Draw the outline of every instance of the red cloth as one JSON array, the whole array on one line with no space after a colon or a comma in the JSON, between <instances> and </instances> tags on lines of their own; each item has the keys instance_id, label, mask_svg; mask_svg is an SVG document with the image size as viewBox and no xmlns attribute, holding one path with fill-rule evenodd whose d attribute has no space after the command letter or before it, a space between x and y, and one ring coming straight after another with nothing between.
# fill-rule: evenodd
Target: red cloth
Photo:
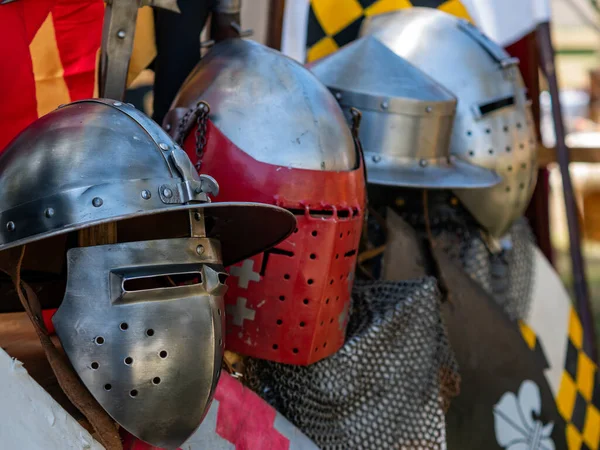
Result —
<instances>
[{"instance_id":1,"label":"red cloth","mask_svg":"<svg viewBox=\"0 0 600 450\"><path fill-rule=\"evenodd\" d=\"M38 118L38 102L44 101L42 97L57 95L50 89L39 89L36 93L36 77L32 60L31 44L43 23L47 20L50 13L56 40L41 42L46 49L58 49L59 59L47 58L45 50L38 56L40 72L51 73L56 77L62 76L67 87L69 96L66 101L73 101L93 96L97 50L100 46L104 8L103 0L21 0L0 6L0 55L2 55L3 68L0 72L0 138L0 150L4 148L18 133ZM38 83L43 81L38 73Z\"/></svg>"},{"instance_id":2,"label":"red cloth","mask_svg":"<svg viewBox=\"0 0 600 450\"><path fill-rule=\"evenodd\" d=\"M220 377L214 397L218 404L216 430L206 430L201 427L196 433L204 433L199 436L205 437L207 432L214 433L234 445L236 450L289 450L291 441L274 427L275 419L278 413L255 393L243 385L228 374L222 373ZM124 450L162 450L143 442L124 431ZM194 450L198 448L194 446L189 446ZM217 407L214 402L211 408Z\"/></svg>"}]
</instances>

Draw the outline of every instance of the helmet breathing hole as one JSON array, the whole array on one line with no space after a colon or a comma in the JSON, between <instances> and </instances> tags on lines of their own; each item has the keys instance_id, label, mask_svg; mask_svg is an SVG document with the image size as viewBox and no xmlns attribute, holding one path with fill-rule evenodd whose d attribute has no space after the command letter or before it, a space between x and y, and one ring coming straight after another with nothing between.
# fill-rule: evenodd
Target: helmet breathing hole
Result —
<instances>
[{"instance_id":1,"label":"helmet breathing hole","mask_svg":"<svg viewBox=\"0 0 600 450\"><path fill-rule=\"evenodd\" d=\"M328 297L325 302L327 304L329 304L330 299Z\"/></svg>"},{"instance_id":2,"label":"helmet breathing hole","mask_svg":"<svg viewBox=\"0 0 600 450\"><path fill-rule=\"evenodd\" d=\"M323 326L324 325L324 321L321 321L320 326Z\"/></svg>"},{"instance_id":3,"label":"helmet breathing hole","mask_svg":"<svg viewBox=\"0 0 600 450\"><path fill-rule=\"evenodd\" d=\"M491 156L494 152L494 150L493 149L489 149L488 152Z\"/></svg>"},{"instance_id":4,"label":"helmet breathing hole","mask_svg":"<svg viewBox=\"0 0 600 450\"><path fill-rule=\"evenodd\" d=\"M506 192L510 192L511 190L512 189L508 186L505 188Z\"/></svg>"},{"instance_id":5,"label":"helmet breathing hole","mask_svg":"<svg viewBox=\"0 0 600 450\"><path fill-rule=\"evenodd\" d=\"M330 324L334 323L333 322L333 318L330 318Z\"/></svg>"},{"instance_id":6,"label":"helmet breathing hole","mask_svg":"<svg viewBox=\"0 0 600 450\"><path fill-rule=\"evenodd\" d=\"M315 230L314 229L311 233L312 236L315 237L318 235L317 231Z\"/></svg>"},{"instance_id":7,"label":"helmet breathing hole","mask_svg":"<svg viewBox=\"0 0 600 450\"><path fill-rule=\"evenodd\" d=\"M298 348L293 348L293 353L296 354L299 352Z\"/></svg>"},{"instance_id":8,"label":"helmet breathing hole","mask_svg":"<svg viewBox=\"0 0 600 450\"><path fill-rule=\"evenodd\" d=\"M125 322L124 322L120 324L120 328L123 332L124 331L128 329L128 324Z\"/></svg>"},{"instance_id":9,"label":"helmet breathing hole","mask_svg":"<svg viewBox=\"0 0 600 450\"><path fill-rule=\"evenodd\" d=\"M300 322L299 325L300 327L304 327L305 326L305 322Z\"/></svg>"},{"instance_id":10,"label":"helmet breathing hole","mask_svg":"<svg viewBox=\"0 0 600 450\"><path fill-rule=\"evenodd\" d=\"M473 153L475 152L471 150L470 152L469 150L469 156L473 157L475 153Z\"/></svg>"},{"instance_id":11,"label":"helmet breathing hole","mask_svg":"<svg viewBox=\"0 0 600 450\"><path fill-rule=\"evenodd\" d=\"M331 285L335 282L333 281L335 280L331 279L329 284Z\"/></svg>"},{"instance_id":12,"label":"helmet breathing hole","mask_svg":"<svg viewBox=\"0 0 600 450\"><path fill-rule=\"evenodd\" d=\"M519 122L516 124L517 128L521 128L522 126L523 125Z\"/></svg>"},{"instance_id":13,"label":"helmet breathing hole","mask_svg":"<svg viewBox=\"0 0 600 450\"><path fill-rule=\"evenodd\" d=\"M509 146L506 147L506 152L510 152L511 151L511 147Z\"/></svg>"},{"instance_id":14,"label":"helmet breathing hole","mask_svg":"<svg viewBox=\"0 0 600 450\"><path fill-rule=\"evenodd\" d=\"M489 128L488 127L485 131L486 134L490 134L491 133L491 129Z\"/></svg>"},{"instance_id":15,"label":"helmet breathing hole","mask_svg":"<svg viewBox=\"0 0 600 450\"><path fill-rule=\"evenodd\" d=\"M310 285L312 285L314 282L314 280L312 279L308 279L307 283Z\"/></svg>"},{"instance_id":16,"label":"helmet breathing hole","mask_svg":"<svg viewBox=\"0 0 600 450\"><path fill-rule=\"evenodd\" d=\"M509 165L507 168L508 171L512 171L513 170L512 166Z\"/></svg>"},{"instance_id":17,"label":"helmet breathing hole","mask_svg":"<svg viewBox=\"0 0 600 450\"><path fill-rule=\"evenodd\" d=\"M154 385L156 385L160 384L161 380L160 377L154 377L152 381Z\"/></svg>"},{"instance_id":18,"label":"helmet breathing hole","mask_svg":"<svg viewBox=\"0 0 600 450\"><path fill-rule=\"evenodd\" d=\"M316 259L316 254L312 253L311 255L310 253L310 259L314 259L312 260Z\"/></svg>"},{"instance_id":19,"label":"helmet breathing hole","mask_svg":"<svg viewBox=\"0 0 600 450\"><path fill-rule=\"evenodd\" d=\"M338 259L339 259L339 253L338 255L337 253L335 258Z\"/></svg>"},{"instance_id":20,"label":"helmet breathing hole","mask_svg":"<svg viewBox=\"0 0 600 450\"><path fill-rule=\"evenodd\" d=\"M523 168L521 169L526 169L527 165L526 167L526 163L522 163L521 167Z\"/></svg>"},{"instance_id":21,"label":"helmet breathing hole","mask_svg":"<svg viewBox=\"0 0 600 450\"><path fill-rule=\"evenodd\" d=\"M282 301L286 300L285 299L285 296L281 295L280 297L279 295L279 300Z\"/></svg>"},{"instance_id":22,"label":"helmet breathing hole","mask_svg":"<svg viewBox=\"0 0 600 450\"><path fill-rule=\"evenodd\" d=\"M99 363L94 361L94 362L91 363L91 367L93 370L97 370L99 367Z\"/></svg>"},{"instance_id":23,"label":"helmet breathing hole","mask_svg":"<svg viewBox=\"0 0 600 450\"><path fill-rule=\"evenodd\" d=\"M341 297L337 296L336 297L336 302L340 300L338 299Z\"/></svg>"},{"instance_id":24,"label":"helmet breathing hole","mask_svg":"<svg viewBox=\"0 0 600 450\"><path fill-rule=\"evenodd\" d=\"M520 188L522 191L525 187L524 183L521 183L520 186Z\"/></svg>"},{"instance_id":25,"label":"helmet breathing hole","mask_svg":"<svg viewBox=\"0 0 600 450\"><path fill-rule=\"evenodd\" d=\"M473 131L469 130L466 132L467 136L472 136L472 132Z\"/></svg>"},{"instance_id":26,"label":"helmet breathing hole","mask_svg":"<svg viewBox=\"0 0 600 450\"><path fill-rule=\"evenodd\" d=\"M100 345L104 344L105 341L103 337L101 336L97 336L95 339L95 343L98 345Z\"/></svg>"},{"instance_id":27,"label":"helmet breathing hole","mask_svg":"<svg viewBox=\"0 0 600 450\"><path fill-rule=\"evenodd\" d=\"M297 233L298 232L298 228L295 228L294 233Z\"/></svg>"},{"instance_id":28,"label":"helmet breathing hole","mask_svg":"<svg viewBox=\"0 0 600 450\"><path fill-rule=\"evenodd\" d=\"M284 274L284 279L288 280L290 279L290 275L288 274Z\"/></svg>"},{"instance_id":29,"label":"helmet breathing hole","mask_svg":"<svg viewBox=\"0 0 600 450\"><path fill-rule=\"evenodd\" d=\"M314 351L317 352L318 351L318 347L316 347Z\"/></svg>"},{"instance_id":30,"label":"helmet breathing hole","mask_svg":"<svg viewBox=\"0 0 600 450\"><path fill-rule=\"evenodd\" d=\"M326 341L323 345L323 348L326 348L327 344L327 343Z\"/></svg>"},{"instance_id":31,"label":"helmet breathing hole","mask_svg":"<svg viewBox=\"0 0 600 450\"><path fill-rule=\"evenodd\" d=\"M304 304L307 305L308 305L309 301L310 300L305 298L303 301Z\"/></svg>"},{"instance_id":32,"label":"helmet breathing hole","mask_svg":"<svg viewBox=\"0 0 600 450\"><path fill-rule=\"evenodd\" d=\"M503 128L504 132L508 132L509 131L509 127L505 125Z\"/></svg>"},{"instance_id":33,"label":"helmet breathing hole","mask_svg":"<svg viewBox=\"0 0 600 450\"><path fill-rule=\"evenodd\" d=\"M276 350L278 349L278 345L277 344L273 344L272 347L275 351Z\"/></svg>"},{"instance_id":34,"label":"helmet breathing hole","mask_svg":"<svg viewBox=\"0 0 600 450\"><path fill-rule=\"evenodd\" d=\"M278 324L276 325L282 325L283 321L280 319L278 319L276 323Z\"/></svg>"},{"instance_id":35,"label":"helmet breathing hole","mask_svg":"<svg viewBox=\"0 0 600 450\"><path fill-rule=\"evenodd\" d=\"M519 146L520 149L524 149L525 146L522 142Z\"/></svg>"},{"instance_id":36,"label":"helmet breathing hole","mask_svg":"<svg viewBox=\"0 0 600 450\"><path fill-rule=\"evenodd\" d=\"M217 309L217 312L220 317L221 315L221 310L219 309Z\"/></svg>"},{"instance_id":37,"label":"helmet breathing hole","mask_svg":"<svg viewBox=\"0 0 600 450\"><path fill-rule=\"evenodd\" d=\"M342 238L343 238L343 233L340 233L339 237Z\"/></svg>"},{"instance_id":38,"label":"helmet breathing hole","mask_svg":"<svg viewBox=\"0 0 600 450\"><path fill-rule=\"evenodd\" d=\"M163 359L167 357L168 355L167 351L163 350L159 353L160 358L164 358Z\"/></svg>"},{"instance_id":39,"label":"helmet breathing hole","mask_svg":"<svg viewBox=\"0 0 600 450\"><path fill-rule=\"evenodd\" d=\"M150 337L154 335L154 330L152 329L147 329L146 331L146 335Z\"/></svg>"},{"instance_id":40,"label":"helmet breathing hole","mask_svg":"<svg viewBox=\"0 0 600 450\"><path fill-rule=\"evenodd\" d=\"M133 358L131 357L126 357L124 361L125 364L127 365L131 365L133 362Z\"/></svg>"},{"instance_id":41,"label":"helmet breathing hole","mask_svg":"<svg viewBox=\"0 0 600 450\"><path fill-rule=\"evenodd\" d=\"M104 389L107 391L110 391L112 389L112 385L109 383L108 383L104 385Z\"/></svg>"},{"instance_id":42,"label":"helmet breathing hole","mask_svg":"<svg viewBox=\"0 0 600 450\"><path fill-rule=\"evenodd\" d=\"M130 396L134 398L135 397L137 397L138 393L139 392L135 389L134 389L130 391Z\"/></svg>"}]
</instances>

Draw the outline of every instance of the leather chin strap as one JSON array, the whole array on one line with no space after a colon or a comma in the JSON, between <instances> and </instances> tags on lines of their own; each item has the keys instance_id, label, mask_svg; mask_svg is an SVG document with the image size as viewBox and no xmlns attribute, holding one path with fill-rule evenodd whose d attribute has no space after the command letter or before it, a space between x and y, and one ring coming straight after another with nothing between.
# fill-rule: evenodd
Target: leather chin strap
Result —
<instances>
[{"instance_id":1,"label":"leather chin strap","mask_svg":"<svg viewBox=\"0 0 600 450\"><path fill-rule=\"evenodd\" d=\"M118 426L94 398L81 382L63 353L58 350L50 338L43 322L40 303L34 291L28 284L21 280L21 268L25 252L25 245L20 248L11 250L10 260L13 264L9 270L0 269L11 277L16 289L19 299L34 327L46 356L61 388L69 399L87 419L96 433L95 438L108 450L122 450L122 444L118 432Z\"/></svg>"}]
</instances>

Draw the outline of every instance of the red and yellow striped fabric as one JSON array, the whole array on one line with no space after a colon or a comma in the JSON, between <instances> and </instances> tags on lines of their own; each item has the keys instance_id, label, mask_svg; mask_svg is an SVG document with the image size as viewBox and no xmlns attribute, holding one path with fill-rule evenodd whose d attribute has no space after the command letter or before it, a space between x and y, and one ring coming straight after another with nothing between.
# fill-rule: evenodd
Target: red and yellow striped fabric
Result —
<instances>
[{"instance_id":1,"label":"red and yellow striped fabric","mask_svg":"<svg viewBox=\"0 0 600 450\"><path fill-rule=\"evenodd\" d=\"M0 57L3 62L3 69L0 73L0 151L23 129L38 118L54 109L61 104L98 95L97 68L104 14L104 0L18 0L0 7ZM141 38L135 40L131 68L138 71L149 63L155 55L153 32L149 35L148 28L153 29L152 14L149 10L138 16L138 27Z\"/></svg>"}]
</instances>

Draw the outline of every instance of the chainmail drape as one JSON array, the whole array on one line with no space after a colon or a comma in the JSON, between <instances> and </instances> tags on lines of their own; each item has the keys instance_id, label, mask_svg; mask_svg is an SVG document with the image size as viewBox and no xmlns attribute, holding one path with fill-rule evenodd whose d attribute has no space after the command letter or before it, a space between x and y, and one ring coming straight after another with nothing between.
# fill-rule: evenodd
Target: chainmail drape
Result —
<instances>
[{"instance_id":1,"label":"chainmail drape","mask_svg":"<svg viewBox=\"0 0 600 450\"><path fill-rule=\"evenodd\" d=\"M334 355L307 367L287 365L254 359L246 360L246 381L249 385L323 449L445 449L445 425L444 414L450 399L458 393L459 380L456 363L448 342L440 314L440 296L434 278L425 278L416 281L398 282L374 282L356 281L353 293L353 307L349 323L346 345Z\"/></svg>"},{"instance_id":2,"label":"chainmail drape","mask_svg":"<svg viewBox=\"0 0 600 450\"><path fill-rule=\"evenodd\" d=\"M525 319L530 308L534 277L534 254L535 242L533 234L525 218L517 219L501 243L502 249L492 252L486 242L482 230L470 215L460 204L452 205L452 194L448 192L435 192L429 191L428 196L429 220L433 237L439 236L441 233L453 235L454 249L458 249L458 257L464 269L505 311L514 320ZM426 234L425 216L423 212L422 196L413 193L406 201L402 208L396 208L397 213L420 233L424 238Z\"/></svg>"}]
</instances>

